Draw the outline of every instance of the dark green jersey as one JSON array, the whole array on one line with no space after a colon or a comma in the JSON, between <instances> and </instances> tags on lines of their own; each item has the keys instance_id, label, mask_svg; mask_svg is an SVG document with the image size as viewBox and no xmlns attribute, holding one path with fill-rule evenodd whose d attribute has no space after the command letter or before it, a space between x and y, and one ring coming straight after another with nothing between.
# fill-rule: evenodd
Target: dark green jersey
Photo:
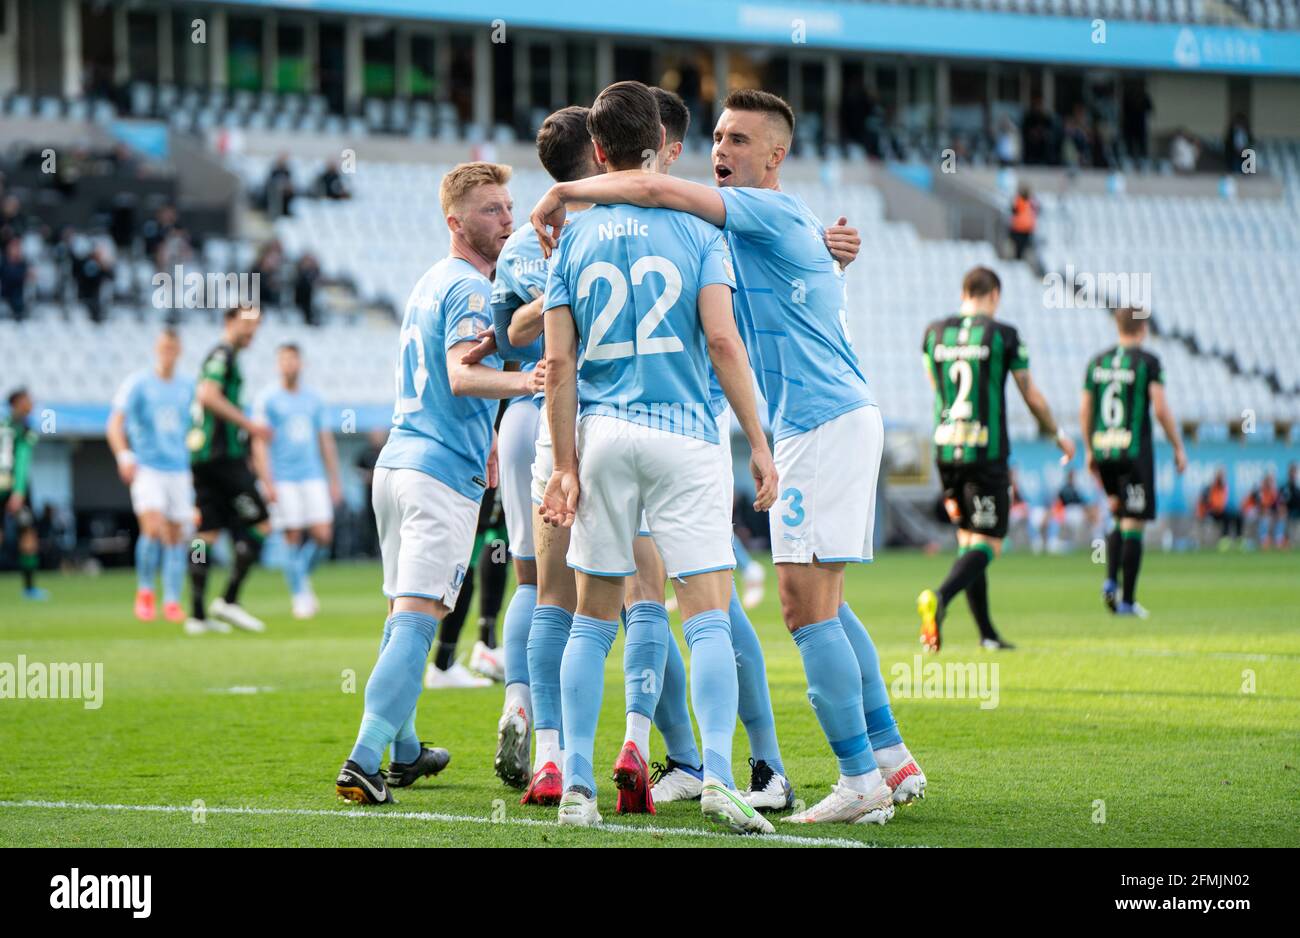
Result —
<instances>
[{"instance_id":1,"label":"dark green jersey","mask_svg":"<svg viewBox=\"0 0 1300 938\"><path fill-rule=\"evenodd\" d=\"M975 463L1006 464L1009 453L1005 398L1006 379L1012 371L1028 368L1028 353L1015 328L984 315L950 317L932 323L925 332L922 348L926 367L932 377L935 390L934 410L936 458L940 463L963 464Z\"/></svg>"},{"instance_id":2,"label":"dark green jersey","mask_svg":"<svg viewBox=\"0 0 1300 938\"><path fill-rule=\"evenodd\" d=\"M1155 356L1138 347L1127 348L1117 345L1094 357L1087 366L1084 389L1091 393L1093 429L1090 445L1095 459L1101 461L1146 459L1152 455L1152 424L1150 414L1150 385L1163 382L1162 366Z\"/></svg>"},{"instance_id":3,"label":"dark green jersey","mask_svg":"<svg viewBox=\"0 0 1300 938\"><path fill-rule=\"evenodd\" d=\"M192 465L225 458L244 458L247 454L247 442L242 428L220 418L200 404L196 396L191 408L191 427L187 439ZM212 380L218 383L226 399L237 407L241 407L242 375L238 366L235 347L223 342L215 347L204 360L198 381Z\"/></svg>"},{"instance_id":4,"label":"dark green jersey","mask_svg":"<svg viewBox=\"0 0 1300 938\"><path fill-rule=\"evenodd\" d=\"M17 421L11 415L0 420L0 493L12 493L27 494L29 485L32 454L38 438L36 433L23 422Z\"/></svg>"}]
</instances>

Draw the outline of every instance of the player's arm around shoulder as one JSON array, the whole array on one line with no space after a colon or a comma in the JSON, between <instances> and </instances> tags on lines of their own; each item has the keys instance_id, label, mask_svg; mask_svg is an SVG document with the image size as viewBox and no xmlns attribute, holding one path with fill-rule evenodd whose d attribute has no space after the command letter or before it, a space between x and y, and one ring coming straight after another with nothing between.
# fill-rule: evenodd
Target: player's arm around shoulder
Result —
<instances>
[{"instance_id":1,"label":"player's arm around shoulder","mask_svg":"<svg viewBox=\"0 0 1300 938\"><path fill-rule=\"evenodd\" d=\"M534 208L529 218L547 257L557 245L566 214L565 205L569 202L588 202L599 205L628 204L646 208L664 208L692 214L717 227L723 227L726 222L726 208L719 192L712 187L659 173L636 169L619 171L553 185Z\"/></svg>"}]
</instances>

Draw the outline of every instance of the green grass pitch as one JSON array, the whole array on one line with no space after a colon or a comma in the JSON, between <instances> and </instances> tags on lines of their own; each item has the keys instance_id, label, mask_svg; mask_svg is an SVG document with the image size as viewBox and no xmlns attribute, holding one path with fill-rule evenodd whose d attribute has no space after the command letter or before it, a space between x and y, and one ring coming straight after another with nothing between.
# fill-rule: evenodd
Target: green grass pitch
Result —
<instances>
[{"instance_id":1,"label":"green grass pitch","mask_svg":"<svg viewBox=\"0 0 1300 938\"><path fill-rule=\"evenodd\" d=\"M133 621L130 573L88 578L44 577L52 602L23 605L14 578L0 579L0 662L103 662L103 701L94 711L77 700L0 700L0 845L712 845L761 846L765 840L712 835L694 803L664 805L657 817L617 817L612 783L604 782L599 798L606 829L574 831L556 826L553 809L526 808L491 773L501 689L424 692L417 719L422 738L451 749L454 761L442 775L401 793L395 807L359 810L335 801L332 781L354 738L384 616L376 566L332 565L316 573L323 614L310 623L292 621L281 576L265 569L252 578L244 603L269 622L266 635L184 637L177 625ZM895 697L894 708L907 741L929 777L929 796L882 827L776 825L786 847L812 838L867 845L1300 846L1300 558L1296 554L1152 555L1143 569L1142 601L1155 612L1148 621L1114 619L1100 605L1098 568L1085 557L1005 556L990 571L994 620L1019 651L982 653L963 601L948 620L940 663L997 664L997 706L982 709L978 698ZM783 754L798 797L812 801L827 791L837 771L808 703L799 656L780 623L771 576L767 599L752 615L764 644ZM848 596L880 648L887 683L918 653L913 597L942 578L951 557L893 553L848 573ZM611 654L595 762L611 766L623 732L621 638ZM734 752L738 782L747 781L747 741L739 725ZM652 758L664 758L656 732Z\"/></svg>"}]
</instances>

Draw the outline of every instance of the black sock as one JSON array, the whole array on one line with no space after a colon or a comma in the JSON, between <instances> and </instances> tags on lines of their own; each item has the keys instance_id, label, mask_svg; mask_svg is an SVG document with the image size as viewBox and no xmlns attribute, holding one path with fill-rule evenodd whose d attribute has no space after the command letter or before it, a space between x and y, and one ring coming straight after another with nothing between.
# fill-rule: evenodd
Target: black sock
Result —
<instances>
[{"instance_id":1,"label":"black sock","mask_svg":"<svg viewBox=\"0 0 1300 938\"><path fill-rule=\"evenodd\" d=\"M507 561L497 562L492 559L492 555L495 551L488 549L493 545L485 544L480 558L479 567L480 584L482 589L479 602L480 623L485 619L489 620L494 626L503 604L508 574Z\"/></svg>"},{"instance_id":2,"label":"black sock","mask_svg":"<svg viewBox=\"0 0 1300 938\"><path fill-rule=\"evenodd\" d=\"M205 620L205 599L208 574L206 559L206 548L202 552L203 560L199 561L195 559L195 551L191 551L189 570L192 612L192 617L200 621Z\"/></svg>"},{"instance_id":3,"label":"black sock","mask_svg":"<svg viewBox=\"0 0 1300 938\"><path fill-rule=\"evenodd\" d=\"M478 640L491 649L496 648L496 620L480 617L478 625Z\"/></svg>"},{"instance_id":4,"label":"black sock","mask_svg":"<svg viewBox=\"0 0 1300 938\"><path fill-rule=\"evenodd\" d=\"M998 635L990 619L988 603L988 587L986 570L982 572L966 586L966 597L972 615L977 625L982 639L997 639Z\"/></svg>"},{"instance_id":5,"label":"black sock","mask_svg":"<svg viewBox=\"0 0 1300 938\"><path fill-rule=\"evenodd\" d=\"M1136 585L1139 573L1143 550L1142 531L1128 531L1123 538L1122 555L1123 578L1122 599L1124 603L1131 604L1135 601Z\"/></svg>"},{"instance_id":6,"label":"black sock","mask_svg":"<svg viewBox=\"0 0 1300 938\"><path fill-rule=\"evenodd\" d=\"M474 590L472 577L466 577L455 607L439 625L434 661L436 667L445 671L451 666L461 631L471 604Z\"/></svg>"},{"instance_id":7,"label":"black sock","mask_svg":"<svg viewBox=\"0 0 1300 938\"><path fill-rule=\"evenodd\" d=\"M245 577L261 555L262 539L260 533L251 532L237 538L234 545L234 560L232 570L223 597L226 603L237 604L241 588Z\"/></svg>"},{"instance_id":8,"label":"black sock","mask_svg":"<svg viewBox=\"0 0 1300 938\"><path fill-rule=\"evenodd\" d=\"M991 549L982 544L973 547L958 555L947 577L939 588L938 592L941 603L945 606L960 592L968 587L972 581L983 574L991 561Z\"/></svg>"},{"instance_id":9,"label":"black sock","mask_svg":"<svg viewBox=\"0 0 1300 938\"><path fill-rule=\"evenodd\" d=\"M1119 528L1116 524L1108 533L1105 540L1106 579L1110 581L1117 581L1121 557L1121 533Z\"/></svg>"}]
</instances>

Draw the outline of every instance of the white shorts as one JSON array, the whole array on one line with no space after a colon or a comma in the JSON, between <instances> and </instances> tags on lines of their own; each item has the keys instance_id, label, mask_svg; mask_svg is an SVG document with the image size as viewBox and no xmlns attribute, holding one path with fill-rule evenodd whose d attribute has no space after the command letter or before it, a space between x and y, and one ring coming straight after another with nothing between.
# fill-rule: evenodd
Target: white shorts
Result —
<instances>
[{"instance_id":1,"label":"white shorts","mask_svg":"<svg viewBox=\"0 0 1300 938\"><path fill-rule=\"evenodd\" d=\"M538 425L533 462L531 468L531 499L534 505L541 505L546 488L553 472L554 458L546 405L544 400L539 410Z\"/></svg>"},{"instance_id":2,"label":"white shorts","mask_svg":"<svg viewBox=\"0 0 1300 938\"><path fill-rule=\"evenodd\" d=\"M732 512L732 497L735 486L733 472L733 457L730 434L731 418L731 411L728 406L716 418L717 428L720 444L720 461L721 481L728 498L728 513ZM652 537L647 515L643 510L637 536Z\"/></svg>"},{"instance_id":3,"label":"white shorts","mask_svg":"<svg viewBox=\"0 0 1300 938\"><path fill-rule=\"evenodd\" d=\"M376 518L382 558L384 594L390 598L405 596L437 600L454 609L471 558L480 508L479 504L426 473L408 469L375 468L372 501Z\"/></svg>"},{"instance_id":4,"label":"white shorts","mask_svg":"<svg viewBox=\"0 0 1300 938\"><path fill-rule=\"evenodd\" d=\"M773 455L779 476L780 494L768 514L774 563L846 562L870 562L872 558L876 491L884 441L883 424L878 406L864 406L842 415L807 432L777 441Z\"/></svg>"},{"instance_id":5,"label":"white shorts","mask_svg":"<svg viewBox=\"0 0 1300 938\"><path fill-rule=\"evenodd\" d=\"M137 464L135 475L130 487L130 494L134 513L138 516L150 512L160 512L167 521L178 524L190 524L194 522L195 499L191 472L187 470L168 472Z\"/></svg>"},{"instance_id":6,"label":"white shorts","mask_svg":"<svg viewBox=\"0 0 1300 938\"><path fill-rule=\"evenodd\" d=\"M604 576L627 576L636 572L632 546L644 513L669 577L677 578L735 567L732 547L730 489L722 487L719 445L605 416L590 416L580 420L578 432L580 498L567 558L569 566L586 573Z\"/></svg>"},{"instance_id":7,"label":"white shorts","mask_svg":"<svg viewBox=\"0 0 1300 938\"><path fill-rule=\"evenodd\" d=\"M530 398L512 403L503 415L498 433L499 491L507 528L510 553L516 558L530 560L534 558L533 529L532 471L538 431L539 408Z\"/></svg>"},{"instance_id":8,"label":"white shorts","mask_svg":"<svg viewBox=\"0 0 1300 938\"><path fill-rule=\"evenodd\" d=\"M268 506L271 523L276 530L291 531L303 530L318 525L331 524L333 520L333 507L328 484L323 478L298 482L283 482L275 484L276 501Z\"/></svg>"}]
</instances>

